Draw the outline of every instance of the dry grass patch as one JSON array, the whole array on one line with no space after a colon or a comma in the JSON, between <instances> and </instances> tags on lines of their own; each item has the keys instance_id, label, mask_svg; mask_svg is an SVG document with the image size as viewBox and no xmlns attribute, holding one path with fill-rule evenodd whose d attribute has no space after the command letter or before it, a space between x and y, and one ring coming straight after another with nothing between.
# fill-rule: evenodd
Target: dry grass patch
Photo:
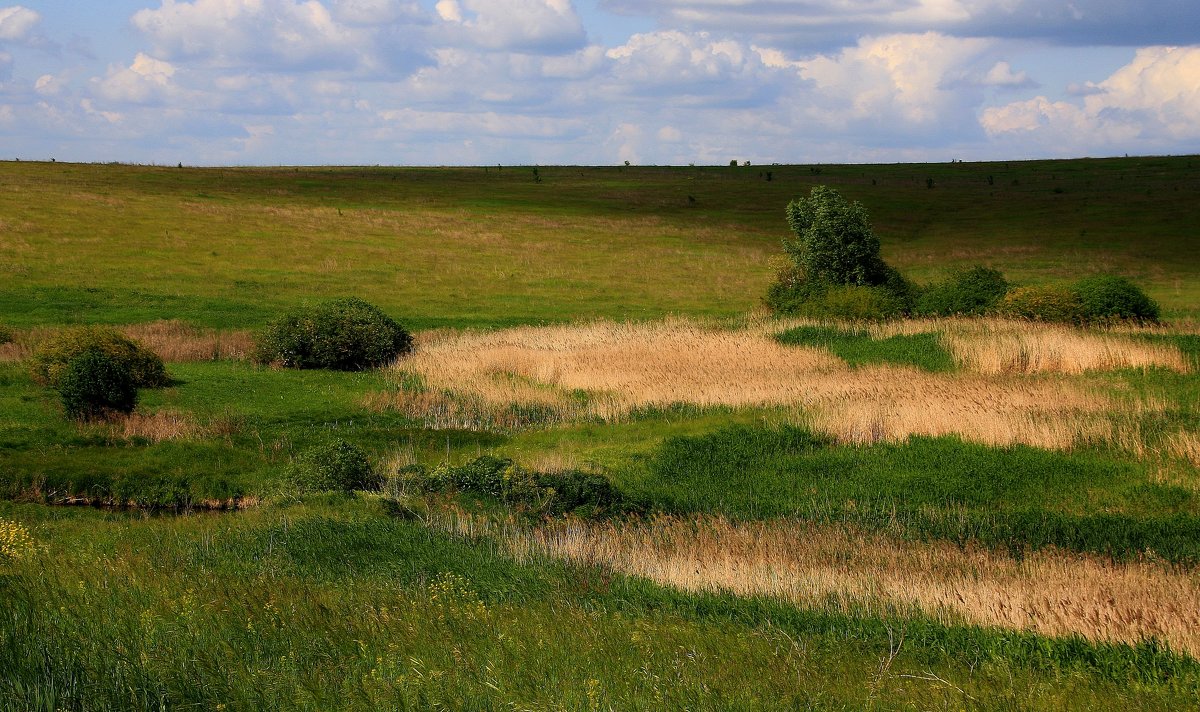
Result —
<instances>
[{"instance_id":1,"label":"dry grass patch","mask_svg":"<svg viewBox=\"0 0 1200 712\"><path fill-rule=\"evenodd\" d=\"M601 565L687 591L726 592L744 596L768 596L806 607L858 615L925 614L945 623L1003 627L1053 636L1080 635L1092 640L1133 643L1154 637L1176 650L1200 656L1200 576L1146 563L1117 564L1096 557L1047 551L1032 553L1022 559L980 549L962 549L950 543L921 543L790 520L734 524L719 518L687 520L665 517L646 522L594 523L572 520L531 528L496 524L458 510L448 510L430 520L433 525L461 535L494 534L516 558L550 557L588 565Z\"/></svg>"},{"instance_id":2,"label":"dry grass patch","mask_svg":"<svg viewBox=\"0 0 1200 712\"><path fill-rule=\"evenodd\" d=\"M254 335L248 330L221 331L190 326L177 320L160 320L153 322L115 327L124 335L138 342L155 353L166 362L188 362L222 360L247 360L254 349ZM15 331L13 343L0 344L0 362L16 362L28 358L37 348L40 343L60 332L60 328L46 327L37 327Z\"/></svg>"},{"instance_id":3,"label":"dry grass patch","mask_svg":"<svg viewBox=\"0 0 1200 712\"><path fill-rule=\"evenodd\" d=\"M797 407L808 424L845 442L898 441L913 435L958 434L973 441L997 445L1019 443L1068 449L1080 441L1111 438L1111 425L1103 414L1113 406L1109 397L1057 378L1015 378L967 373L933 374L906 367L876 366L853 369L824 349L780 345L760 321L732 331L682 319L638 324L596 323L580 326L526 327L490 332L440 332L423 336L415 354L396 365L398 379L411 387L369 398L371 407L399 410L433 427L504 428L587 419L619 421L642 409L687 404L703 407Z\"/></svg>"},{"instance_id":4,"label":"dry grass patch","mask_svg":"<svg viewBox=\"0 0 1200 712\"><path fill-rule=\"evenodd\" d=\"M1128 368L1143 369L1158 367L1186 373L1191 369L1185 357L1175 346L1153 343L1110 332L1084 331L1065 326L1019 323L989 320L973 324L961 321L945 329L943 337L957 362L968 369L985 374L1018 373L1051 373L1080 374L1085 372Z\"/></svg>"}]
</instances>

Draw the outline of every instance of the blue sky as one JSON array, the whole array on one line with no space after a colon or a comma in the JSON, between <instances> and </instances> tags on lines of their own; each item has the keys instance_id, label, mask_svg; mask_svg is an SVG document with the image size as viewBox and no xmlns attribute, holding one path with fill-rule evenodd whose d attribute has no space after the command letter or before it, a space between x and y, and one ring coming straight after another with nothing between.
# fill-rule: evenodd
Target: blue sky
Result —
<instances>
[{"instance_id":1,"label":"blue sky","mask_svg":"<svg viewBox=\"0 0 1200 712\"><path fill-rule=\"evenodd\" d=\"M251 0L51 0L9 5L0 0L0 158L203 164L576 164L655 163L940 161L1200 152L1200 11L1194 0Z\"/></svg>"}]
</instances>

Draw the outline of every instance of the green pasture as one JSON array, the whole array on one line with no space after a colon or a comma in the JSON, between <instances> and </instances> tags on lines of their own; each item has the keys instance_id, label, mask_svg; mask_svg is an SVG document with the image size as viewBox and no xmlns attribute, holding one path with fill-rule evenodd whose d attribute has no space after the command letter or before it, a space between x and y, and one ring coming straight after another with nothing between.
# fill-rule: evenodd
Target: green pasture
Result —
<instances>
[{"instance_id":1,"label":"green pasture","mask_svg":"<svg viewBox=\"0 0 1200 712\"><path fill-rule=\"evenodd\" d=\"M1119 446L1083 443L1071 452L985 447L950 437L842 446L807 430L795 409L674 406L638 411L622 422L539 423L504 431L438 430L371 404L372 396L400 388L393 374L282 370L239 361L169 363L170 387L140 391L140 414L177 413L197 431L165 442L121 435L113 424L68 422L56 393L34 383L24 363L0 361L0 520L28 526L35 545L25 558L0 562L0 710L363 710L1186 709L1200 706L1200 663L1152 641L1130 646L941 623L911 611L841 616L758 598L685 593L595 567L538 559L517 563L489 537L449 537L402 516L379 492L302 496L285 485L285 471L306 448L340 438L361 446L387 477L407 463L460 465L489 454L532 468L572 467L605 477L641 514L720 515L737 521L793 517L910 539L978 544L1018 555L1036 549L1156 562L1193 575L1200 560L1200 498L1195 465L1171 454L1140 458ZM738 321L761 304L785 232L784 205L817 184L829 184L868 207L887 261L921 283L978 263L999 269L1014 283L1068 282L1092 273L1123 273L1146 287L1172 321L1200 318L1200 157L865 166L537 167L449 168L193 168L0 162L0 325L23 330L77 323L133 324L167 318L218 329L257 328L297 303L354 295L378 305L412 330L685 315ZM1077 380L1130 407L1119 413L1149 445L1200 428L1200 376L1150 368L1086 374ZM957 368L936 333L874 339L855 327L807 326L781 333L782 344L826 348L853 367L884 362L945 373ZM520 523L526 515L493 498L450 492L435 497ZM1186 328L1138 336L1176 346L1200 366L1200 338ZM71 501L134 503L119 509L55 506ZM234 512L199 512L209 502L251 505ZM1147 398L1162 406L1145 412L1131 405Z\"/></svg>"},{"instance_id":2,"label":"green pasture","mask_svg":"<svg viewBox=\"0 0 1200 712\"><path fill-rule=\"evenodd\" d=\"M838 166L539 168L536 181L531 167L443 168L193 168L0 162L0 319L18 325L89 322L124 323L169 318L218 327L258 326L285 307L320 297L355 295L380 305L412 327L510 324L602 317L639 320L669 314L735 316L757 306L772 276L768 258L781 252L785 204L817 184L830 184L867 207L883 245L883 257L919 282L937 279L945 270L985 263L1017 282L1069 281L1085 274L1116 272L1141 282L1170 316L1196 316L1200 282L1195 255L1200 246L1200 159L1178 157L1029 162Z\"/></svg>"}]
</instances>

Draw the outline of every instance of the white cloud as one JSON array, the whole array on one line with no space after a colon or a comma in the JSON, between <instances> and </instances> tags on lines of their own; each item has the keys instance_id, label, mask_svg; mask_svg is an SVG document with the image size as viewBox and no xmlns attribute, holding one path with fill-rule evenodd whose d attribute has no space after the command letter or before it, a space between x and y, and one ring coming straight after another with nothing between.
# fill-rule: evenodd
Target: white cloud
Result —
<instances>
[{"instance_id":1,"label":"white cloud","mask_svg":"<svg viewBox=\"0 0 1200 712\"><path fill-rule=\"evenodd\" d=\"M171 64L139 52L132 63L127 67L111 67L103 79L92 80L93 88L97 96L111 102L134 104L159 104L164 102L173 94L179 93L171 80L177 69Z\"/></svg>"},{"instance_id":2,"label":"white cloud","mask_svg":"<svg viewBox=\"0 0 1200 712\"><path fill-rule=\"evenodd\" d=\"M219 66L252 66L287 69L319 68L324 69L351 69L360 63L362 47L367 40L358 31L337 22L326 7L315 0L196 0L189 2L164 1L159 9L143 9L133 15L132 23L153 41L156 54L172 60L199 60Z\"/></svg>"},{"instance_id":3,"label":"white cloud","mask_svg":"<svg viewBox=\"0 0 1200 712\"><path fill-rule=\"evenodd\" d=\"M675 31L635 34L623 45L609 50L606 55L613 63L608 80L609 92L615 95L630 95L660 98L668 96L687 101L688 105L742 103L770 92L779 76L764 64L760 53L739 42L715 38L708 33L687 33Z\"/></svg>"},{"instance_id":4,"label":"white cloud","mask_svg":"<svg viewBox=\"0 0 1200 712\"><path fill-rule=\"evenodd\" d=\"M1100 83L1088 85L1081 103L1054 101L1041 97L986 109L979 119L988 135L1003 140L1017 140L1054 154L1100 151L1152 151L1171 146L1200 146L1200 47L1154 47L1138 50L1134 60Z\"/></svg>"},{"instance_id":5,"label":"white cloud","mask_svg":"<svg viewBox=\"0 0 1200 712\"><path fill-rule=\"evenodd\" d=\"M993 66L982 79L981 84L987 86L1011 88L1031 86L1033 82L1025 71L1014 72L1010 64L1004 61L1000 61Z\"/></svg>"},{"instance_id":6,"label":"white cloud","mask_svg":"<svg viewBox=\"0 0 1200 712\"><path fill-rule=\"evenodd\" d=\"M965 111L970 111L979 98L955 82L994 47L990 40L953 38L931 32L922 34L903 34L864 39L834 55L822 56L798 62L800 75L813 83L822 101L808 113L826 123L835 125L850 121L863 121L879 125L893 125L898 121L904 124L926 126L947 126Z\"/></svg>"},{"instance_id":7,"label":"white cloud","mask_svg":"<svg viewBox=\"0 0 1200 712\"><path fill-rule=\"evenodd\" d=\"M445 39L452 43L486 49L544 53L572 52L586 45L586 37L581 20L569 0L438 0L436 10L446 32Z\"/></svg>"},{"instance_id":8,"label":"white cloud","mask_svg":"<svg viewBox=\"0 0 1200 712\"><path fill-rule=\"evenodd\" d=\"M421 10L415 2L400 0L331 0L331 14L337 21L350 25L374 26L390 24L418 19L421 15Z\"/></svg>"},{"instance_id":9,"label":"white cloud","mask_svg":"<svg viewBox=\"0 0 1200 712\"><path fill-rule=\"evenodd\" d=\"M25 42L36 38L36 29L41 19L40 14L33 10L18 5L0 8L0 40L11 42Z\"/></svg>"}]
</instances>

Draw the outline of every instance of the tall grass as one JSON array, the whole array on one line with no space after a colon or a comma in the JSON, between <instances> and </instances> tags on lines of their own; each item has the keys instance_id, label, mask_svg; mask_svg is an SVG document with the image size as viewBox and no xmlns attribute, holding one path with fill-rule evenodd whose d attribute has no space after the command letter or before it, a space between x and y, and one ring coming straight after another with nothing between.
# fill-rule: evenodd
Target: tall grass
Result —
<instances>
[{"instance_id":1,"label":"tall grass","mask_svg":"<svg viewBox=\"0 0 1200 712\"><path fill-rule=\"evenodd\" d=\"M862 616L920 615L946 623L1027 630L1061 638L1076 635L1093 640L1136 644L1153 638L1194 656L1200 653L1200 580L1191 574L1147 563L1114 564L1100 558L1045 551L1018 558L987 550L944 543L913 542L847 528L790 520L733 523L721 517L658 517L650 520L598 523L572 519L533 527L499 525L454 507L429 519L445 531L498 537L519 561L548 556L586 565L603 566L685 590L769 596L812 609Z\"/></svg>"},{"instance_id":2,"label":"tall grass","mask_svg":"<svg viewBox=\"0 0 1200 712\"><path fill-rule=\"evenodd\" d=\"M533 560L518 566L486 539L469 541L437 535L416 524L380 518L361 502L328 502L221 517L128 519L87 512L50 513L8 508L3 514L28 519L40 551L0 579L7 607L0 626L0 710L83 710L187 708L239 710L314 710L563 708L568 709L827 709L975 703L978 708L1084 708L1116 704L1131 709L1186 705L1199 673L1194 661L1152 645L1112 646L939 624L915 618L879 620L804 611L764 600L682 593L610 571ZM888 626L906 642L889 648Z\"/></svg>"},{"instance_id":3,"label":"tall grass","mask_svg":"<svg viewBox=\"0 0 1200 712\"><path fill-rule=\"evenodd\" d=\"M685 320L635 324L596 323L580 326L528 327L491 332L467 332L434 335L422 342L415 356L396 365L394 390L368 398L370 408L396 411L431 426L487 430L588 419L616 423L645 408L667 408L679 403L702 407L792 406L805 422L841 440L851 442L901 441L911 435L959 435L969 440L994 445L1027 444L1066 450L1084 443L1115 441L1117 424L1108 415L1115 402L1103 392L1053 375L1032 379L1011 374L933 373L884 364L852 368L824 348L786 346L777 342L768 326L753 323L738 329L724 329Z\"/></svg>"}]
</instances>

